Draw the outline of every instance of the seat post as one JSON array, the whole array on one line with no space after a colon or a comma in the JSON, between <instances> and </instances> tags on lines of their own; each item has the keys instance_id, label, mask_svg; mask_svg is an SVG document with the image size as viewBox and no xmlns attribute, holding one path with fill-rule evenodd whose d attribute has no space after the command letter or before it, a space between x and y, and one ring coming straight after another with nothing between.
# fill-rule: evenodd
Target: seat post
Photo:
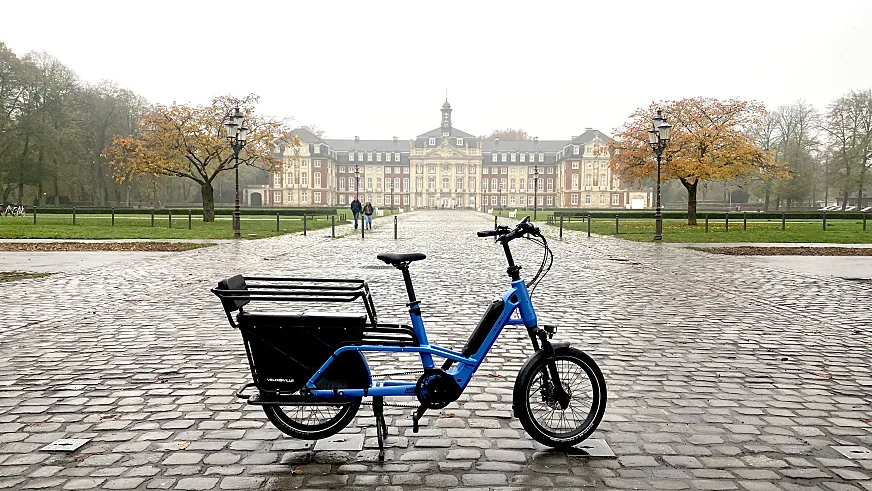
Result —
<instances>
[{"instance_id":1,"label":"seat post","mask_svg":"<svg viewBox=\"0 0 872 491\"><path fill-rule=\"evenodd\" d=\"M401 263L396 267L402 271L402 272L405 285L409 299L410 311L412 307L417 311L417 302L414 291L408 267L408 263ZM420 311L417 312L420 314Z\"/></svg>"}]
</instances>

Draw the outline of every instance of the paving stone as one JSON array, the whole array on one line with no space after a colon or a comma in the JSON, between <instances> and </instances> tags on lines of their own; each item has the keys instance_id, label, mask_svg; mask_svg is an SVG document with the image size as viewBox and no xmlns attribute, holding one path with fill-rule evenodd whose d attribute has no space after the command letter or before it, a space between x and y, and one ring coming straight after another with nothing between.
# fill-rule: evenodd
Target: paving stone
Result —
<instances>
[{"instance_id":1,"label":"paving stone","mask_svg":"<svg viewBox=\"0 0 872 491\"><path fill-rule=\"evenodd\" d=\"M219 481L219 478L211 478L198 477L194 478L181 478L177 483L175 489L184 490L209 490L215 488Z\"/></svg>"},{"instance_id":2,"label":"paving stone","mask_svg":"<svg viewBox=\"0 0 872 491\"><path fill-rule=\"evenodd\" d=\"M259 477L225 477L220 481L219 489L232 490L261 489L265 478Z\"/></svg>"}]
</instances>

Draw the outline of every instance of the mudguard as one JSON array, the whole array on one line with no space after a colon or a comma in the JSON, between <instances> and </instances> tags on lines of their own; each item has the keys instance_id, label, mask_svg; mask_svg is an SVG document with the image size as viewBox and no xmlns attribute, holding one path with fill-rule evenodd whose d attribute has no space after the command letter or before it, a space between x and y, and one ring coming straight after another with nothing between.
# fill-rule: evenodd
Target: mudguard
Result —
<instances>
[{"instance_id":1,"label":"mudguard","mask_svg":"<svg viewBox=\"0 0 872 491\"><path fill-rule=\"evenodd\" d=\"M520 384L520 375L524 370L524 368L533 363L537 361L538 359L546 356L545 349L540 349L530 356L518 371L518 376L516 376L513 392L521 391ZM556 349L570 346L570 342L560 342L558 343L551 343L552 348L556 350ZM513 407L513 415L517 417L514 406Z\"/></svg>"}]
</instances>

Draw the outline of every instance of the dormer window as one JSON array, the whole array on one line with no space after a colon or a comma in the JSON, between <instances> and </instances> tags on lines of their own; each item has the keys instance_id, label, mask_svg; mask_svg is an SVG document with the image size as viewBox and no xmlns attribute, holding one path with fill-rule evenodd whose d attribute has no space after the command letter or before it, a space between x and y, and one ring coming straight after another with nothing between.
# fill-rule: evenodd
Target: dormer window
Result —
<instances>
[{"instance_id":1,"label":"dormer window","mask_svg":"<svg viewBox=\"0 0 872 491\"><path fill-rule=\"evenodd\" d=\"M431 137L430 139L429 137L429 143L428 141L429 146L435 146L436 144L436 139L435 137Z\"/></svg>"},{"instance_id":2,"label":"dormer window","mask_svg":"<svg viewBox=\"0 0 872 491\"><path fill-rule=\"evenodd\" d=\"M458 138L456 139L456 143L458 146L462 146L464 143L463 138Z\"/></svg>"}]
</instances>

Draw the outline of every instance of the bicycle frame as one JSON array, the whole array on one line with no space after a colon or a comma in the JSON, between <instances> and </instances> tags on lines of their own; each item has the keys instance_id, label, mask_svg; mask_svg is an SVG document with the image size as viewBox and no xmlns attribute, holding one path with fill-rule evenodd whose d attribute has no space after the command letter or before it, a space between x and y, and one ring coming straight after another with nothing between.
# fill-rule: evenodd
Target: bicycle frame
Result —
<instances>
[{"instance_id":1,"label":"bicycle frame","mask_svg":"<svg viewBox=\"0 0 872 491\"><path fill-rule=\"evenodd\" d=\"M410 309L410 316L414 331L421 346L382 346L374 345L344 346L337 349L332 357L327 360L306 383L309 393L317 398L385 396L416 396L416 382L383 380L374 382L368 372L369 387L361 389L316 389L316 381L340 353L349 351L366 352L416 352L420 354L423 369L435 368L432 357L436 355L457 362L456 366L445 371L452 376L459 386L464 390L505 326L510 325L525 325L528 329L537 327L537 318L525 283L522 279L512 280L511 286L503 295L504 308L498 319L493 325L478 350L471 357L465 357L461 353L438 346L429 344L420 311L417 307L417 301ZM517 309L521 318L512 317Z\"/></svg>"}]
</instances>

